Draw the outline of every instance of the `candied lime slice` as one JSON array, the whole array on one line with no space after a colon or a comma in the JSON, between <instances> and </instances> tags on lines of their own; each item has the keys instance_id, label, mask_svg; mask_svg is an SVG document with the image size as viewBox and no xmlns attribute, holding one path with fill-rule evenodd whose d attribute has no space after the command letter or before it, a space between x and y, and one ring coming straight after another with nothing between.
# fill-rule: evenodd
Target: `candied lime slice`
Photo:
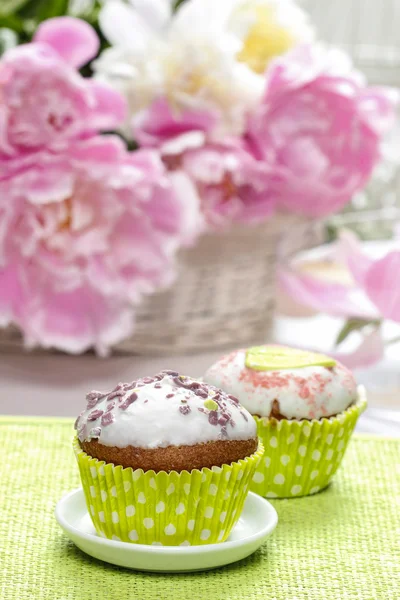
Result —
<instances>
[{"instance_id":1,"label":"candied lime slice","mask_svg":"<svg viewBox=\"0 0 400 600\"><path fill-rule=\"evenodd\" d=\"M270 345L249 348L246 352L245 362L245 366L254 370L263 371L289 369L317 366L332 367L336 364L335 360L325 355L286 347Z\"/></svg>"}]
</instances>

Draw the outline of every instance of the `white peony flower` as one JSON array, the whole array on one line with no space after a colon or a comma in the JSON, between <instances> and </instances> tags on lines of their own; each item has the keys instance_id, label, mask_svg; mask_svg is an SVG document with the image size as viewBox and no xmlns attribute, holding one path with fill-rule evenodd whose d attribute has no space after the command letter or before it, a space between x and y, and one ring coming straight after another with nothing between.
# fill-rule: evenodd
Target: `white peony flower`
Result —
<instances>
[{"instance_id":1,"label":"white peony flower","mask_svg":"<svg viewBox=\"0 0 400 600\"><path fill-rule=\"evenodd\" d=\"M209 110L218 114L220 125L215 135L240 134L243 130L246 117L259 100L264 86L263 75L270 59L297 43L311 40L312 32L302 11L290 0L186 0L174 15L171 0L130 0L128 4L121 0L107 0L100 13L100 27L112 47L104 51L95 64L97 77L108 82L127 98L130 109L130 117L124 132L130 137L132 118L157 98L165 97L173 110Z\"/></svg>"}]
</instances>

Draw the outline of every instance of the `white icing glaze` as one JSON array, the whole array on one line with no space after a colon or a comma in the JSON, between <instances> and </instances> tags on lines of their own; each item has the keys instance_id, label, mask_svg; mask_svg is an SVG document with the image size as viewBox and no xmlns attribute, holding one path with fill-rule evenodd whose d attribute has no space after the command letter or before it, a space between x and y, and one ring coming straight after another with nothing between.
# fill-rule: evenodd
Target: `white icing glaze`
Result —
<instances>
[{"instance_id":1,"label":"white icing glaze","mask_svg":"<svg viewBox=\"0 0 400 600\"><path fill-rule=\"evenodd\" d=\"M357 389L355 379L349 370L340 363L336 363L336 367L329 368L318 366L313 366L275 371L256 371L245 367L245 350L238 350L216 362L205 374L204 381L221 388L226 392L237 397L243 406L253 415L270 416L274 400L279 401L279 413L287 418L304 419L318 419L338 414L350 406L357 399Z\"/></svg>"},{"instance_id":2,"label":"white icing glaze","mask_svg":"<svg viewBox=\"0 0 400 600\"><path fill-rule=\"evenodd\" d=\"M161 448L169 446L189 445L222 439L231 440L242 440L256 437L256 425L250 414L234 400L221 391L202 382L197 382L200 387L194 390L183 387L176 383L177 377L161 373L162 379L145 383L141 379L129 390L124 389L131 384L119 384L115 390L121 385L122 394L110 401L111 392L90 406L90 399L96 392L88 394L89 405L77 419L76 424L80 441L96 438L103 445L121 447L132 446L146 448ZM104 425L104 415L113 401L114 405L110 410L112 422ZM121 406L132 393L138 396L125 410ZM207 406L207 401L211 398L215 398L215 403L211 410ZM199 389L206 392L203 397L195 394ZM97 418L91 420L94 411L99 411ZM189 385L196 380L186 378ZM170 393L174 396L167 398Z\"/></svg>"}]
</instances>

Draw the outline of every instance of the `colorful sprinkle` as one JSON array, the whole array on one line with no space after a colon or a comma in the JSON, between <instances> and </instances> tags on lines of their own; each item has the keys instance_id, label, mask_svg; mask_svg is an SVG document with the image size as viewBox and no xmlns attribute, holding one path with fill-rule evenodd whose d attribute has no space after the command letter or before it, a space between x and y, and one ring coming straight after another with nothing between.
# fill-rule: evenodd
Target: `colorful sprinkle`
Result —
<instances>
[{"instance_id":1,"label":"colorful sprinkle","mask_svg":"<svg viewBox=\"0 0 400 600\"><path fill-rule=\"evenodd\" d=\"M110 413L106 413L102 416L101 423L102 426L106 426L111 424L114 422L115 418L112 412L108 412Z\"/></svg>"},{"instance_id":2,"label":"colorful sprinkle","mask_svg":"<svg viewBox=\"0 0 400 600\"><path fill-rule=\"evenodd\" d=\"M98 402L107 395L106 393L95 391L91 391L93 392L89 392L86 396L87 405L87 409L91 409L95 407Z\"/></svg>"},{"instance_id":3,"label":"colorful sprinkle","mask_svg":"<svg viewBox=\"0 0 400 600\"><path fill-rule=\"evenodd\" d=\"M136 392L132 392L129 396L127 396L124 400L119 406L120 409L122 410L126 410L132 403L138 399L138 395Z\"/></svg>"},{"instance_id":4,"label":"colorful sprinkle","mask_svg":"<svg viewBox=\"0 0 400 600\"><path fill-rule=\"evenodd\" d=\"M116 403L114 399L113 401L109 402L106 409L106 412L110 412L114 408Z\"/></svg>"},{"instance_id":5,"label":"colorful sprinkle","mask_svg":"<svg viewBox=\"0 0 400 600\"><path fill-rule=\"evenodd\" d=\"M217 411L210 411L210 412L208 416L208 420L211 425L218 425L218 415Z\"/></svg>"},{"instance_id":6,"label":"colorful sprinkle","mask_svg":"<svg viewBox=\"0 0 400 600\"><path fill-rule=\"evenodd\" d=\"M88 437L91 438L99 438L99 437L101 433L101 429L100 427L96 427L91 429Z\"/></svg>"},{"instance_id":7,"label":"colorful sprinkle","mask_svg":"<svg viewBox=\"0 0 400 600\"><path fill-rule=\"evenodd\" d=\"M211 399L209 399L204 402L204 404L205 408L210 409L208 410L214 411L218 410L218 403Z\"/></svg>"},{"instance_id":8,"label":"colorful sprinkle","mask_svg":"<svg viewBox=\"0 0 400 600\"><path fill-rule=\"evenodd\" d=\"M115 398L123 396L126 392L126 391L122 389L119 389L112 392L108 395L108 400L111 400Z\"/></svg>"},{"instance_id":9,"label":"colorful sprinkle","mask_svg":"<svg viewBox=\"0 0 400 600\"><path fill-rule=\"evenodd\" d=\"M104 411L98 409L96 410L95 410L90 413L89 414L87 418L88 421L93 421L101 417L102 416Z\"/></svg>"},{"instance_id":10,"label":"colorful sprinkle","mask_svg":"<svg viewBox=\"0 0 400 600\"><path fill-rule=\"evenodd\" d=\"M179 407L179 411L184 415L190 414L191 410L190 406L186 405Z\"/></svg>"}]
</instances>

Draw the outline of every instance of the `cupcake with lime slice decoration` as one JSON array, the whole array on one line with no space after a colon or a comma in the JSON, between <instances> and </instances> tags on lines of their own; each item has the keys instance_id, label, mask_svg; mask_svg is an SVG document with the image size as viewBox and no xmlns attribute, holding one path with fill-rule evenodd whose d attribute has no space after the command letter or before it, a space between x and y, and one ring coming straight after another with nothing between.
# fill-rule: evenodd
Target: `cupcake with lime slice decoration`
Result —
<instances>
[{"instance_id":1,"label":"cupcake with lime slice decoration","mask_svg":"<svg viewBox=\"0 0 400 600\"><path fill-rule=\"evenodd\" d=\"M236 398L212 386L181 375L174 371L166 370L153 377L147 377L128 383L121 383L109 392L90 392L86 398L86 407L76 421L77 436L74 445L89 514L99 535L112 539L143 544L172 545L197 545L221 542L225 540L239 518L257 466L262 456L262 446L257 437L256 425L250 414L241 406Z\"/></svg>"},{"instance_id":2,"label":"cupcake with lime slice decoration","mask_svg":"<svg viewBox=\"0 0 400 600\"><path fill-rule=\"evenodd\" d=\"M244 407L253 415L257 425L258 434L264 445L264 455L253 477L251 489L261 495L270 498L291 498L317 493L328 485L340 465L349 440L359 417L367 405L364 390L356 385L353 375L344 365L325 355L276 345L264 345L236 351L216 362L205 374L204 380L236 396Z\"/></svg>"}]
</instances>

